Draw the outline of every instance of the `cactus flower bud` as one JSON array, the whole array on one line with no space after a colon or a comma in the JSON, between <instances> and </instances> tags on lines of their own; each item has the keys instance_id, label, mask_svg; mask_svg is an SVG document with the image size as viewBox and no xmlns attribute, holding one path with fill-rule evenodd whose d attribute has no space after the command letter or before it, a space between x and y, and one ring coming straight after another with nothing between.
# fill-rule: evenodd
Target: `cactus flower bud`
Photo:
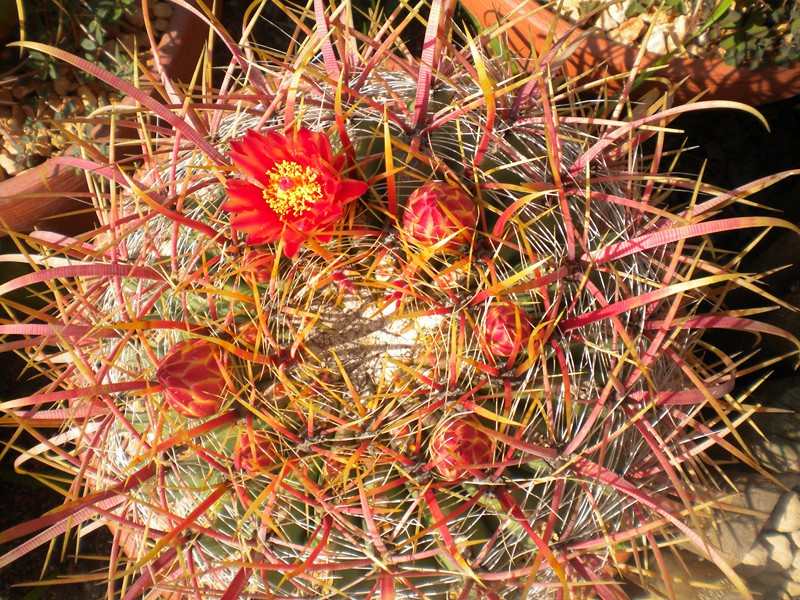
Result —
<instances>
[{"instance_id":1,"label":"cactus flower bud","mask_svg":"<svg viewBox=\"0 0 800 600\"><path fill-rule=\"evenodd\" d=\"M525 348L532 331L531 319L517 304L496 304L487 309L484 333L488 351L491 356L509 357Z\"/></svg>"},{"instance_id":2,"label":"cactus flower bud","mask_svg":"<svg viewBox=\"0 0 800 600\"><path fill-rule=\"evenodd\" d=\"M410 194L403 215L403 227L410 240L421 245L431 245L447 240L443 245L444 248L455 249L462 245L471 243L478 218L477 210L473 201L462 189L441 181L434 181L422 185Z\"/></svg>"},{"instance_id":3,"label":"cactus flower bud","mask_svg":"<svg viewBox=\"0 0 800 600\"><path fill-rule=\"evenodd\" d=\"M252 277L256 283L268 283L272 278L276 254L262 249L252 249L246 253L243 259L243 272Z\"/></svg>"},{"instance_id":4,"label":"cactus flower bud","mask_svg":"<svg viewBox=\"0 0 800 600\"><path fill-rule=\"evenodd\" d=\"M249 320L245 322L236 324L236 337L238 341L247 345L248 347L253 349L258 348L263 340L263 335L260 331L260 326Z\"/></svg>"},{"instance_id":5,"label":"cactus flower bud","mask_svg":"<svg viewBox=\"0 0 800 600\"><path fill-rule=\"evenodd\" d=\"M253 475L261 473L274 464L274 449L271 441L266 432L259 430L248 429L237 438L234 453L234 465L237 470L244 470L247 474Z\"/></svg>"},{"instance_id":6,"label":"cactus flower bud","mask_svg":"<svg viewBox=\"0 0 800 600\"><path fill-rule=\"evenodd\" d=\"M464 416L444 421L433 433L429 449L432 466L443 478L450 480L457 480L469 477L483 477L483 470L493 461L493 445L491 439L476 427L476 423L472 418Z\"/></svg>"},{"instance_id":7,"label":"cactus flower bud","mask_svg":"<svg viewBox=\"0 0 800 600\"><path fill-rule=\"evenodd\" d=\"M194 418L201 418L211 416L219 411L226 388L226 380L223 374L219 351L215 346L203 339L181 340L171 348L161 362L155 375L167 402L175 411L184 416Z\"/></svg>"}]
</instances>

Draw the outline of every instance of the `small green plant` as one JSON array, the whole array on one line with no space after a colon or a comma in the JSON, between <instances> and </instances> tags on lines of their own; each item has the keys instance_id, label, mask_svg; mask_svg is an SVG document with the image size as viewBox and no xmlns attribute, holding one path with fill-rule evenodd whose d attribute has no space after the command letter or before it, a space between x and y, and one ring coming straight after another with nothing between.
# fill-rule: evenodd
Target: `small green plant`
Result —
<instances>
[{"instance_id":1,"label":"small green plant","mask_svg":"<svg viewBox=\"0 0 800 600\"><path fill-rule=\"evenodd\" d=\"M114 143L59 162L85 170L94 183L98 227L74 239L42 231L20 236L20 260L35 270L0 286L5 312L0 350L21 352L49 382L39 392L2 403L2 424L30 433L37 441L16 463L65 495L64 503L34 521L0 532L0 543L30 538L0 558L0 567L68 531L77 535L101 523L114 529L114 548L104 581L106 597L334 598L465 599L620 597L626 580L647 587L665 546L685 539L721 567L745 598L748 589L702 536L703 526L724 515L729 487L711 448L759 468L736 440L755 407L731 393L744 358L732 358L701 335L709 328L728 328L797 339L742 312L725 311L725 296L740 287L769 298L753 275L736 271L742 256L715 249L710 235L735 229L763 230L793 226L775 217L728 217L721 211L791 173L780 174L730 192L672 172L662 150L670 119L684 112L732 105L712 102L667 108L604 98L603 82L561 81L551 63L520 61L502 51L502 28L469 37L453 26L453 4L434 0L430 5L386 16L373 12L366 35L350 25L350 3L284 8L296 28L286 52L274 53L246 40L241 48L208 16L232 55L226 78L212 94L210 83L163 103L76 55L29 43L116 86L138 104L109 118L139 132L139 160L117 161ZM48 286L48 306L32 309L6 296L38 283ZM401 33L416 20L425 24L421 55L410 53Z\"/></svg>"},{"instance_id":2,"label":"small green plant","mask_svg":"<svg viewBox=\"0 0 800 600\"><path fill-rule=\"evenodd\" d=\"M67 51L74 53L115 73L121 74L127 62L117 46L111 50L103 47L110 38L108 33L119 31L119 26L126 11L130 11L136 6L136 0L100 0L93 2L82 0L67 0L61 3L50 0L28 0L19 4L21 9L20 20L24 25L21 29L24 40L56 45ZM33 50L29 54L32 72L42 79L54 80L58 78L58 62L46 53Z\"/></svg>"},{"instance_id":3,"label":"small green plant","mask_svg":"<svg viewBox=\"0 0 800 600\"><path fill-rule=\"evenodd\" d=\"M753 70L774 64L780 66L790 65L800 60L800 4L792 0L760 0L756 2L746 2L740 7L732 7L709 27L709 35L716 40L726 63L732 66L746 66Z\"/></svg>"},{"instance_id":4,"label":"small green plant","mask_svg":"<svg viewBox=\"0 0 800 600\"><path fill-rule=\"evenodd\" d=\"M577 14L590 25L595 24L604 6L624 6L624 15L627 19L644 17L649 22L673 22L678 18L688 18L689 26L685 33L669 32L674 41L675 53L692 55L704 58L721 58L732 67L747 67L753 70L773 65L786 66L800 60L800 6L795 0L760 0L749 2L737 2L733 0L633 0L623 3L613 0L609 1L579 2ZM643 26L640 30L642 37L647 28ZM552 6L560 6L555 1Z\"/></svg>"}]
</instances>

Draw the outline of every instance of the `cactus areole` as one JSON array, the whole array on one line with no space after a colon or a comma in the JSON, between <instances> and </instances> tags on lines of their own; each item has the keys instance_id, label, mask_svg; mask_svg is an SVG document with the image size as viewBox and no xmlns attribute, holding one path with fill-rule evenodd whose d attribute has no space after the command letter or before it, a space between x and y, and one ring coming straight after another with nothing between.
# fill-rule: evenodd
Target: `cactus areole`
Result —
<instances>
[{"instance_id":1,"label":"cactus areole","mask_svg":"<svg viewBox=\"0 0 800 600\"><path fill-rule=\"evenodd\" d=\"M405 22L371 23L368 36L339 23L350 10L324 11L324 2L313 2L317 32L308 36L308 13L293 16L300 44L279 59L258 53L258 42L237 53L219 101L146 103L162 126L125 111L128 127L141 127L142 153L155 152L139 173L109 161L72 160L96 180L99 229L77 241L41 232L24 238L36 273L2 285L3 292L43 282L49 289L48 310L30 309L14 323L0 323L5 350L23 351L50 382L39 393L2 404L5 422L37 435L40 444L20 458L20 465L41 459L68 500L34 525L5 531L7 541L35 531L37 536L0 560L0 566L64 530L79 531L94 518L112 523L128 554L114 551L103 593L126 600L165 593L190 598L512 600L622 596L626 579L647 587L661 545L687 539L746 591L701 532L731 493L706 451L719 442L732 449L750 406L730 398L736 363L701 337L704 327L730 327L792 337L722 308L725 294L740 285L753 291L759 279L735 272L738 262L715 250L706 235L729 228L786 226L775 217L725 219L721 209L750 193L746 185L730 195L670 173L659 142L674 111L587 100L598 87L559 79L557 71L497 54L498 33L460 42L442 3L435 1L421 59L411 55L396 36ZM677 206L672 191L690 192L691 210ZM21 314L21 303L7 300L6 314ZM629 566L619 562L623 551L638 555ZM638 146L650 136L657 141L646 152Z\"/></svg>"}]
</instances>

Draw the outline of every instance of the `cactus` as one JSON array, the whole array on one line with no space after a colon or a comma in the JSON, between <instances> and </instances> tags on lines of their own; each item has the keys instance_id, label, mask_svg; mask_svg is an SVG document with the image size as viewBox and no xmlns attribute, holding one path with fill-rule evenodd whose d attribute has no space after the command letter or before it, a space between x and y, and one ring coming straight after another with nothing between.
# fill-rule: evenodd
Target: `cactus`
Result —
<instances>
[{"instance_id":1,"label":"cactus","mask_svg":"<svg viewBox=\"0 0 800 600\"><path fill-rule=\"evenodd\" d=\"M25 456L57 467L66 502L37 521L0 534L2 542L40 531L33 539L0 559L0 566L71 528L106 522L125 551L108 563L108 597L135 598L147 592L190 597L255 598L479 598L622 597L625 580L647 586L646 549L660 558L660 545L685 537L725 571L745 597L748 590L701 534L730 491L707 452L714 445L755 466L735 440L750 410L731 395L739 363L701 337L707 328L732 328L795 338L723 307L726 293L739 287L770 296L712 244L711 233L792 226L774 217L727 217L721 210L789 174L780 174L731 193L670 172L661 146L668 121L681 112L726 106L718 102L667 108L669 96L648 103L602 97L602 81L558 79L558 47L537 62L520 62L502 52L502 29L471 38L454 27L450 5L432 0L421 57L408 53L398 33L421 14L370 19L364 35L347 24L350 5L287 10L299 29L283 57L236 43L208 16L233 55L231 70L213 99L158 103L116 81L161 123L138 122L143 154L134 168L109 158L62 159L93 177L98 228L74 239L42 232L16 238L35 272L2 285L2 294L44 282L48 307L34 310L7 299L4 350L23 351L49 382L39 393L2 404L4 422L34 433L42 444ZM113 82L115 77L52 48L52 53Z\"/></svg>"}]
</instances>

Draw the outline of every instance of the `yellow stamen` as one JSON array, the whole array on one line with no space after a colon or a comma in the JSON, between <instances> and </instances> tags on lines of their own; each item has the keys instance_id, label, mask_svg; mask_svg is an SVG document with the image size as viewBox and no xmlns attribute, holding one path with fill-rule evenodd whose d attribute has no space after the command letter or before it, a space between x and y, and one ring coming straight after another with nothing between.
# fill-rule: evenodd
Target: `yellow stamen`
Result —
<instances>
[{"instance_id":1,"label":"yellow stamen","mask_svg":"<svg viewBox=\"0 0 800 600\"><path fill-rule=\"evenodd\" d=\"M264 190L263 197L270 206L278 215L284 216L290 213L296 217L322 198L322 190L318 180L319 175L318 171L310 167L303 167L297 163L283 160L267 172L270 183Z\"/></svg>"}]
</instances>

